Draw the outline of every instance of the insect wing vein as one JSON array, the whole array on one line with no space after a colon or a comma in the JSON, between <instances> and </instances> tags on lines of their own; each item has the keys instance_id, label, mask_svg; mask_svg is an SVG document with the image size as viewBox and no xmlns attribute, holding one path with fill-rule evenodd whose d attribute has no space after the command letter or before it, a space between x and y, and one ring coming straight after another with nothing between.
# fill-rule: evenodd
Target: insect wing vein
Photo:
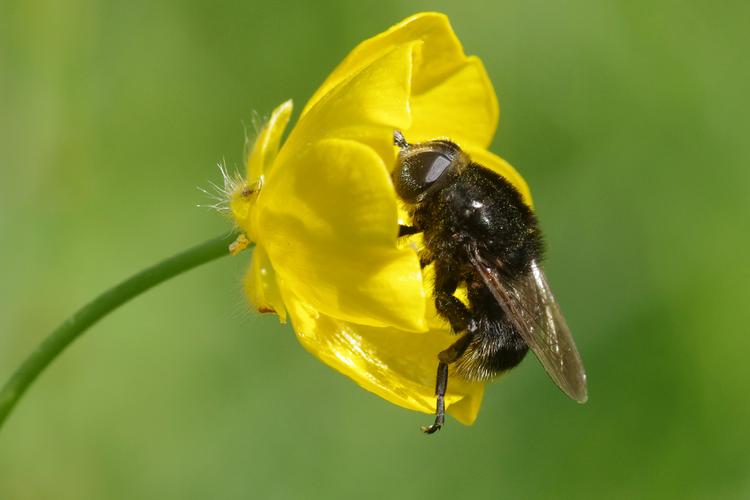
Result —
<instances>
[{"instance_id":1,"label":"insect wing vein","mask_svg":"<svg viewBox=\"0 0 750 500\"><path fill-rule=\"evenodd\" d=\"M512 279L505 275L501 263L487 260L483 257L476 243L471 243L467 250L472 264L518 332L534 353L557 386L571 398L581 403L587 400L586 376L582 362L566 322L551 291L543 271L536 261L532 261L530 272L521 278Z\"/></svg>"}]
</instances>

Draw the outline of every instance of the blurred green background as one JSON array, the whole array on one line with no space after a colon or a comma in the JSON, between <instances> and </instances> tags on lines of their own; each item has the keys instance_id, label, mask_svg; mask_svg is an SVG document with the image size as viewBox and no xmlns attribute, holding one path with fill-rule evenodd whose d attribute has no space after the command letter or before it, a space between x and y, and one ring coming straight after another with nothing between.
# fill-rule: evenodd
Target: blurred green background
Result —
<instances>
[{"instance_id":1,"label":"blurred green background","mask_svg":"<svg viewBox=\"0 0 750 500\"><path fill-rule=\"evenodd\" d=\"M298 108L352 46L414 12L434 9L448 13L468 52L482 56L501 100L501 124L492 148L516 165L531 185L549 245L548 272L590 373L590 402L580 407L562 396L531 357L507 377L489 386L477 424L466 428L452 420L438 436L424 437L417 428L431 417L391 406L315 360L298 345L290 327L248 311L240 286L248 255L216 262L155 289L94 327L40 378L0 433L0 499L471 498L750 498L749 227L750 167L748 3L695 1L437 1L284 2L14 1L0 1L0 377L1 381L70 312L114 282L177 250L227 230L229 222L196 204L207 201L196 188L220 179L215 163L242 166L245 127L252 133L253 111L266 116L276 104L293 97Z\"/></svg>"}]
</instances>

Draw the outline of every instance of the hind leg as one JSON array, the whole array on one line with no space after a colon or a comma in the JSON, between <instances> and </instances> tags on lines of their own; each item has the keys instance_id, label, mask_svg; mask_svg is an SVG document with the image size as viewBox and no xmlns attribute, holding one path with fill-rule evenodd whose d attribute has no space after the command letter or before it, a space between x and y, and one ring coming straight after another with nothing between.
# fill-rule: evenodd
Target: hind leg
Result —
<instances>
[{"instance_id":1,"label":"hind leg","mask_svg":"<svg viewBox=\"0 0 750 500\"><path fill-rule=\"evenodd\" d=\"M437 372L435 393L437 397L435 422L428 426L421 426L424 433L431 434L440 429L444 423L445 417L445 406L444 397L447 390L448 376L448 365L456 361L463 353L470 342L473 333L470 331L453 344L447 349L439 353L438 357L439 361Z\"/></svg>"},{"instance_id":2,"label":"hind leg","mask_svg":"<svg viewBox=\"0 0 750 500\"><path fill-rule=\"evenodd\" d=\"M422 427L423 432L431 434L440 429L444 423L445 415L444 397L447 389L448 377L448 365L456 361L469 344L475 326L469 310L466 305L453 295L459 283L459 279L455 270L441 260L436 260L435 265L435 274L434 291L436 311L450 323L452 331L456 334L463 332L468 332L448 348L438 354L439 362L437 372L435 393L437 397L435 422L431 425Z\"/></svg>"}]
</instances>

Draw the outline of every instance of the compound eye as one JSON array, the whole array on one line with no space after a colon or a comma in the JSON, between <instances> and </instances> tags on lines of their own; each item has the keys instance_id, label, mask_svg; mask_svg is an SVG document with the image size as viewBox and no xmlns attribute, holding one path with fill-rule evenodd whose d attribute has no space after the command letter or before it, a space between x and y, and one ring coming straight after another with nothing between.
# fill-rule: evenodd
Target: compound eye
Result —
<instances>
[{"instance_id":1,"label":"compound eye","mask_svg":"<svg viewBox=\"0 0 750 500\"><path fill-rule=\"evenodd\" d=\"M420 155L419 161L422 163L424 175L424 182L427 184L431 184L441 177L451 164L451 160L444 154L437 152L428 152Z\"/></svg>"},{"instance_id":2,"label":"compound eye","mask_svg":"<svg viewBox=\"0 0 750 500\"><path fill-rule=\"evenodd\" d=\"M408 149L404 149L399 156L399 165L393 172L394 185L399 196L408 203L415 203L428 192L435 189L442 184L455 161L452 154L436 149L428 149L424 147L412 147Z\"/></svg>"}]
</instances>

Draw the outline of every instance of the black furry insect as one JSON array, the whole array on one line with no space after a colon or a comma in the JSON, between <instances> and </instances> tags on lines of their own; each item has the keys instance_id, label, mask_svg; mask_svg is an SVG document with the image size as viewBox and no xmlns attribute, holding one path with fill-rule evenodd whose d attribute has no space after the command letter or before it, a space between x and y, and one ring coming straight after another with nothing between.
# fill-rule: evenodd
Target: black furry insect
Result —
<instances>
[{"instance_id":1,"label":"black furry insect","mask_svg":"<svg viewBox=\"0 0 750 500\"><path fill-rule=\"evenodd\" d=\"M587 400L586 374L568 327L559 309L540 264L543 248L542 237L535 215L516 189L501 176L474 162L455 144L446 140L436 140L410 145L397 130L393 142L401 148L392 176L397 194L410 208L413 226L400 226L400 236L424 232L424 248L420 256L422 265L434 263L435 271L434 298L437 312L449 322L454 333L462 335L452 346L439 353L436 386L437 405L435 423L421 429L428 434L439 430L444 423L444 400L448 379L448 365L453 365L455 374L468 380L486 381L519 364L530 347L558 388L581 404ZM466 284L469 307L453 295L460 284Z\"/></svg>"}]
</instances>

